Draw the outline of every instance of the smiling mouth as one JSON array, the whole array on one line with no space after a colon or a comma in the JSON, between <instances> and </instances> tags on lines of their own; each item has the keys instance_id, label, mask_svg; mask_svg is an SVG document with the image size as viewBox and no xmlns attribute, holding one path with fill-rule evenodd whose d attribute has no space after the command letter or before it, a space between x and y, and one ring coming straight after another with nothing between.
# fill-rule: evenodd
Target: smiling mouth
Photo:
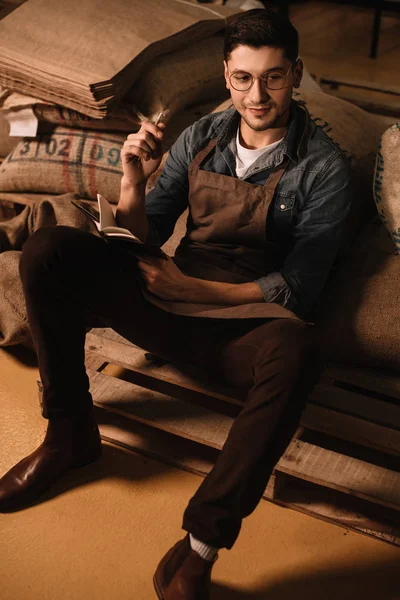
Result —
<instances>
[{"instance_id":1,"label":"smiling mouth","mask_svg":"<svg viewBox=\"0 0 400 600\"><path fill-rule=\"evenodd\" d=\"M268 112L273 107L268 106L266 107L262 107L258 108L254 107L247 107L250 111L257 114L257 113L261 114L262 113Z\"/></svg>"}]
</instances>

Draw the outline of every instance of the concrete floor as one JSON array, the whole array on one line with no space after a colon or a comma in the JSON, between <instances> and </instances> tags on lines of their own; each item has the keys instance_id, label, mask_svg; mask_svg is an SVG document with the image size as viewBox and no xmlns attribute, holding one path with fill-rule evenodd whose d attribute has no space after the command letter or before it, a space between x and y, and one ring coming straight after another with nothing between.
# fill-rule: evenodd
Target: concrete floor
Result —
<instances>
[{"instance_id":1,"label":"concrete floor","mask_svg":"<svg viewBox=\"0 0 400 600\"><path fill-rule=\"evenodd\" d=\"M0 515L0 596L2 600L146 600L156 598L152 585L152 576L158 562L168 548L183 536L180 519L187 502L200 483L202 478L104 443L104 456L97 463L69 473L48 494L42 503L18 513ZM400 600L400 552L397 548L284 508L262 501L252 515L246 519L237 543L231 551L222 550L213 572L213 599L303 600L355 600ZM41 418L36 395L37 368L23 363L33 355L15 349L10 351L0 350L0 474L39 445L47 423Z\"/></svg>"}]
</instances>

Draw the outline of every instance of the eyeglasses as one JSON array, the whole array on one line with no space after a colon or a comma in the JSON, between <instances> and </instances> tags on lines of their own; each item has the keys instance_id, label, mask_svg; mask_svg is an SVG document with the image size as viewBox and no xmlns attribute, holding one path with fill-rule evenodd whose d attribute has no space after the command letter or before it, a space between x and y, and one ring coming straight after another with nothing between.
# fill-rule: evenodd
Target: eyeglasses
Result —
<instances>
[{"instance_id":1,"label":"eyeglasses","mask_svg":"<svg viewBox=\"0 0 400 600\"><path fill-rule=\"evenodd\" d=\"M281 90L285 85L287 77L292 67L291 65L285 75L278 71L274 71L260 77L256 77L246 72L241 71L229 74L229 80L231 87L237 91L245 92L250 90L257 79L261 81L267 89L274 90Z\"/></svg>"}]
</instances>

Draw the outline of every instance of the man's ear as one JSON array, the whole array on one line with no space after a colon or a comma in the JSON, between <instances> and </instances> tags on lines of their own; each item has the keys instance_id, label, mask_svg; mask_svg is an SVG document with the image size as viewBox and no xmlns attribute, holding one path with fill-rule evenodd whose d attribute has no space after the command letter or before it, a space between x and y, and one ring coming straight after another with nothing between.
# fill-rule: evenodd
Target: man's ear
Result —
<instances>
[{"instance_id":1,"label":"man's ear","mask_svg":"<svg viewBox=\"0 0 400 600\"><path fill-rule=\"evenodd\" d=\"M230 89L229 80L229 70L226 62L225 60L223 61L224 67L224 75L226 83L226 88L229 89Z\"/></svg>"},{"instance_id":2,"label":"man's ear","mask_svg":"<svg viewBox=\"0 0 400 600\"><path fill-rule=\"evenodd\" d=\"M299 88L300 86L303 75L303 62L301 58L299 58L296 63L294 69L293 73L294 75L294 82L293 87L295 88Z\"/></svg>"}]
</instances>

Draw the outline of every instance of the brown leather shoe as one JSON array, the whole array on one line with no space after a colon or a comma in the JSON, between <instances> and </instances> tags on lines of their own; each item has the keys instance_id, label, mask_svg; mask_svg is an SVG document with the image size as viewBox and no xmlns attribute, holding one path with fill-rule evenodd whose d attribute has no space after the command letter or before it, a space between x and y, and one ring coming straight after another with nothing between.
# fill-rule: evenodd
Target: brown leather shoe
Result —
<instances>
[{"instance_id":1,"label":"brown leather shoe","mask_svg":"<svg viewBox=\"0 0 400 600\"><path fill-rule=\"evenodd\" d=\"M0 512L18 510L34 503L67 469L79 467L94 461L101 456L101 439L97 425L92 415L84 416L59 417L50 420L44 441L36 450L13 467L0 479Z\"/></svg>"},{"instance_id":2,"label":"brown leather shoe","mask_svg":"<svg viewBox=\"0 0 400 600\"><path fill-rule=\"evenodd\" d=\"M189 535L188 533L185 538L181 540L171 548L158 565L156 572L153 578L154 586L159 599L162 600L209 600L210 595L211 577L211 569L218 557L216 556L213 562L204 559L197 553L191 549Z\"/></svg>"}]
</instances>

